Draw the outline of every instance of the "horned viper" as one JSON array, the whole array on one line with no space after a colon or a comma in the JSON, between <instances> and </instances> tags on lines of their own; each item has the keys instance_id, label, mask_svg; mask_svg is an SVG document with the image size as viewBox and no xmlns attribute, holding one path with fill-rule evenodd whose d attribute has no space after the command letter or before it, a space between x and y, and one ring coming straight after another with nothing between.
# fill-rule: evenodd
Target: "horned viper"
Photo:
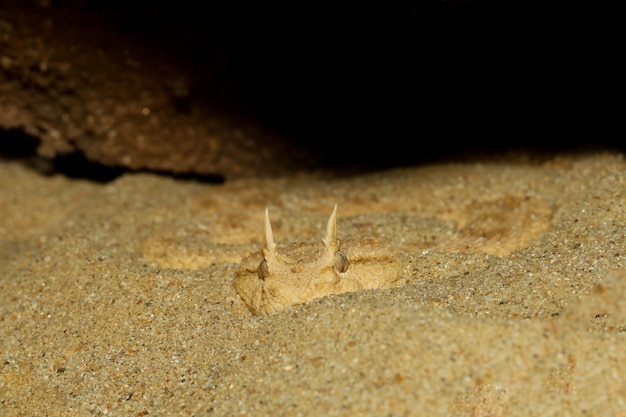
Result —
<instances>
[{"instance_id":1,"label":"horned viper","mask_svg":"<svg viewBox=\"0 0 626 417\"><path fill-rule=\"evenodd\" d=\"M275 242L269 217L269 211L266 207L263 230L263 246L261 250L245 257L234 281L235 288L252 313L257 314L267 314L277 312L287 307L329 295L365 289L390 288L399 285L402 271L401 261L391 250L390 245L385 241L373 238L347 239L341 242L337 238L337 207L336 203L327 224L326 235L319 244L303 243L288 245L279 249Z\"/></svg>"}]
</instances>

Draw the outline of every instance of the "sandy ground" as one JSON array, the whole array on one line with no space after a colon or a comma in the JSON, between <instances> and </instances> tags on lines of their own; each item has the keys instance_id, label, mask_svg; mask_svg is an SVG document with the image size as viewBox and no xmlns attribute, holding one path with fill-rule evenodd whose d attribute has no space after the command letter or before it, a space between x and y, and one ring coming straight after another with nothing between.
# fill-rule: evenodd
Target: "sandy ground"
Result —
<instances>
[{"instance_id":1,"label":"sandy ground","mask_svg":"<svg viewBox=\"0 0 626 417\"><path fill-rule=\"evenodd\" d=\"M626 416L626 281L625 264L626 206L626 164L619 153L560 155L540 161L514 160L437 164L336 178L323 173L303 174L288 178L239 180L217 185L180 181L154 175L129 174L105 185L59 177L44 177L14 162L0 162L0 414L8 416L126 415L419 416ZM368 236L389 240L403 263L403 283L398 288L355 292L326 297L267 316L252 316L231 285L242 256L260 248L263 210L269 205L277 244L320 240L334 202L338 203L338 238Z\"/></svg>"}]
</instances>

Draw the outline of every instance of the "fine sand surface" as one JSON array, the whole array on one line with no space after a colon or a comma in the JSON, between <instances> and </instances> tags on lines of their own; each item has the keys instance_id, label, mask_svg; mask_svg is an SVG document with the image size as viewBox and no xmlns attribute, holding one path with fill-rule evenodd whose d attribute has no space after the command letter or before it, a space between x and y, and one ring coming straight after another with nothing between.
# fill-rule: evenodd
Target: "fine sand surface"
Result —
<instances>
[{"instance_id":1,"label":"fine sand surface","mask_svg":"<svg viewBox=\"0 0 626 417\"><path fill-rule=\"evenodd\" d=\"M45 177L14 162L0 162L0 416L126 415L131 416L359 416L626 416L626 164L619 153L562 154L539 160L526 158L434 164L338 178L321 172L282 178L234 180L216 186L145 174L127 174L106 185L57 176ZM388 240L404 264L400 287L332 295L267 316L252 315L231 285L241 258L260 247L264 207L269 206L277 245L321 240L334 203L338 203L338 239L363 236Z\"/></svg>"}]
</instances>

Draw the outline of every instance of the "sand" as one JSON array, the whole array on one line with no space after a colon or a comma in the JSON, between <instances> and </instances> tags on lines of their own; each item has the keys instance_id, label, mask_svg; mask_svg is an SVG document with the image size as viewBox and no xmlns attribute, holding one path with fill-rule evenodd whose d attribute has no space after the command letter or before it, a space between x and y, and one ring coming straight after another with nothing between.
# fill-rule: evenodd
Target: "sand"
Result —
<instances>
[{"instance_id":1,"label":"sand","mask_svg":"<svg viewBox=\"0 0 626 417\"><path fill-rule=\"evenodd\" d=\"M336 416L626 416L626 275L624 271L626 223L626 163L619 153L592 152L549 157L438 163L339 177L322 172L267 179L240 179L220 184L205 184L131 172L106 185L58 176L45 177L16 162L0 161L0 416L122 415L137 416L209 415ZM396 288L332 295L267 316L251 315L231 284L241 259L260 247L263 211L269 205L277 244L320 240L334 202L338 203L338 238L368 236L389 240L403 263L403 284Z\"/></svg>"}]
</instances>

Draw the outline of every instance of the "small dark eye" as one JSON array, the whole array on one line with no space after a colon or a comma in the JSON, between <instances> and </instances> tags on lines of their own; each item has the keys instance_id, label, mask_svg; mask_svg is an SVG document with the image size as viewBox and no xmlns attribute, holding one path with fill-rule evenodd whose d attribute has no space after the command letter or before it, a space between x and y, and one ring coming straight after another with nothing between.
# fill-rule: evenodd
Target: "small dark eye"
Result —
<instances>
[{"instance_id":1,"label":"small dark eye","mask_svg":"<svg viewBox=\"0 0 626 417\"><path fill-rule=\"evenodd\" d=\"M338 251L335 255L333 261L333 266L336 271L342 273L347 271L348 267L348 262L346 256L340 251Z\"/></svg>"},{"instance_id":2,"label":"small dark eye","mask_svg":"<svg viewBox=\"0 0 626 417\"><path fill-rule=\"evenodd\" d=\"M258 267L258 273L259 277L261 280L265 280L265 278L269 276L269 271L267 263L265 259L263 259L260 263Z\"/></svg>"}]
</instances>

